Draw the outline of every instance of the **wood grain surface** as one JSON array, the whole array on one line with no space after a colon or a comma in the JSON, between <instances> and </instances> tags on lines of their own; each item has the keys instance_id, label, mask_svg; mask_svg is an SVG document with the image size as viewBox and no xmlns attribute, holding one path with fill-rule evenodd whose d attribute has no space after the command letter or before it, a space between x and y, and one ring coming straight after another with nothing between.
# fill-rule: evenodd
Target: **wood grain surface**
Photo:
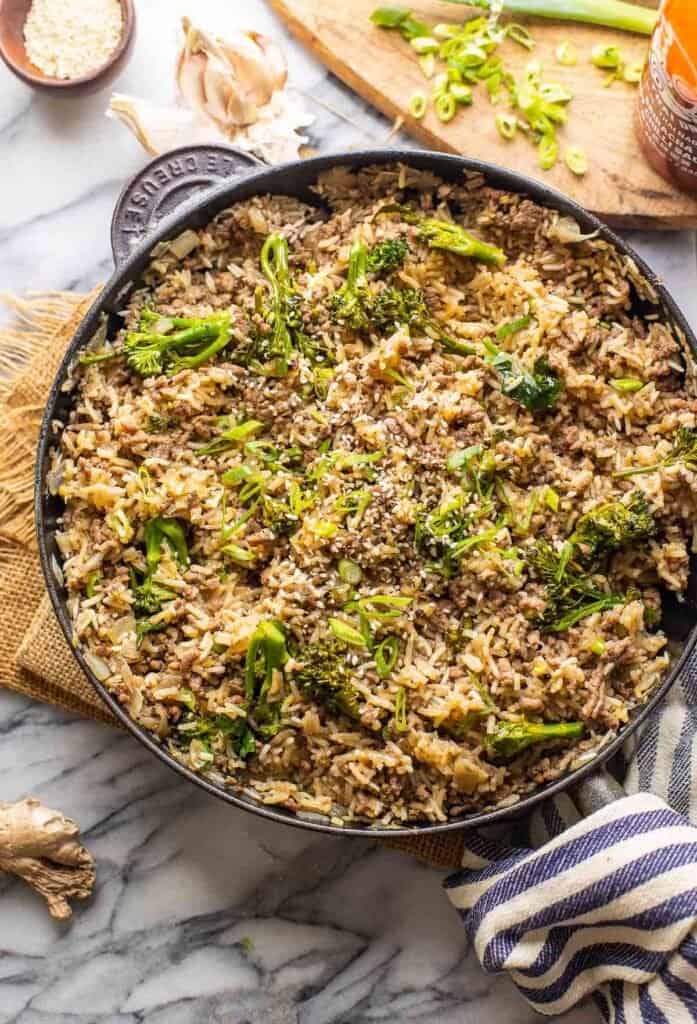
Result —
<instances>
[{"instance_id":1,"label":"wood grain surface","mask_svg":"<svg viewBox=\"0 0 697 1024\"><path fill-rule=\"evenodd\" d=\"M632 126L637 89L620 81L605 88L605 73L590 64L590 51L596 43L617 43L629 61L643 58L649 41L642 37L584 25L536 20L527 24L537 42L532 54L508 39L499 50L514 73L520 73L532 55L543 63L543 80L560 82L571 90L574 97L569 107L569 123L558 131L561 151L571 144L584 147L592 164L586 177L576 178L561 161L546 173L538 167L536 148L520 134L511 143L500 139L493 120L499 108L492 106L482 85L476 86L474 106L462 110L449 124L442 124L430 110L421 121L409 116L407 102L415 91L431 91L412 50L399 34L374 27L368 17L380 0L269 0L293 33L338 77L391 119L402 116L406 130L429 148L479 158L533 176L567 194L608 221L624 227L661 228L697 228L697 196L678 192L648 167L640 151ZM417 0L413 8L416 16L428 22L456 21L471 11L434 0ZM579 63L573 67L559 66L553 54L562 40L572 41L579 52Z\"/></svg>"}]
</instances>

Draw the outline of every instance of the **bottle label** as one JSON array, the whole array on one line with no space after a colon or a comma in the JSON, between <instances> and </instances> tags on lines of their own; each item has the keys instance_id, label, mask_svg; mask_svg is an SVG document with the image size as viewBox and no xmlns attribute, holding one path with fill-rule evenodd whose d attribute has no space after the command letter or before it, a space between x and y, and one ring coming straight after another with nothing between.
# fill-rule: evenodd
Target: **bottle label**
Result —
<instances>
[{"instance_id":1,"label":"bottle label","mask_svg":"<svg viewBox=\"0 0 697 1024\"><path fill-rule=\"evenodd\" d=\"M695 71L694 82L697 82L697 71L677 38L669 22L663 19L655 32L650 52L648 67L642 79L639 98L639 118L645 141L668 165L672 174L686 183L697 179L697 95L693 83L680 73L683 68L687 71Z\"/></svg>"}]
</instances>

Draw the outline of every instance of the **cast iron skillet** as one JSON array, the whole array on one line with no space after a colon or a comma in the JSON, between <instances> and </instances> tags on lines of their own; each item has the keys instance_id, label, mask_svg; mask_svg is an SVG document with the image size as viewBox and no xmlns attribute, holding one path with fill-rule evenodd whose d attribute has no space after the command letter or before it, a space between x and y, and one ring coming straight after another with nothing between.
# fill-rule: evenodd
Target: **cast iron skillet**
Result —
<instances>
[{"instance_id":1,"label":"cast iron skillet","mask_svg":"<svg viewBox=\"0 0 697 1024\"><path fill-rule=\"evenodd\" d=\"M696 358L697 341L684 317L659 280L627 244L594 217L565 196L519 174L473 160L423 151L375 150L321 157L268 169L244 153L221 147L187 147L156 159L126 188L116 207L112 224L112 242L116 271L79 326L57 374L47 402L39 437L35 483L35 511L41 564L50 598L61 626L76 659L101 698L130 731L163 762L199 786L227 802L274 821L330 833L374 837L436 833L485 824L525 812L550 795L583 782L586 807L614 799L620 794L603 783L602 766L664 697L680 673L697 672L697 571L692 566L687 601L680 604L666 592L663 602L664 627L677 651L671 670L646 705L637 711L622 732L579 768L523 797L514 806L498 807L439 824L417 823L395 829L358 824L336 826L318 815L306 818L284 809L268 807L195 774L171 757L150 735L131 720L124 709L93 675L80 651L73 647L65 590L56 577L54 563L59 556L54 538L62 510L60 500L49 495L46 486L49 451L69 413L72 396L62 388L70 363L92 337L104 313L108 318L110 333L119 329L118 310L123 308L156 243L177 236L183 229L203 227L217 212L235 202L259 193L289 194L317 204L318 199L310 190L321 172L339 166L355 169L370 165L402 162L452 181L461 180L464 171L482 172L490 186L526 195L538 203L575 218L584 233L594 231L631 257L659 294L663 315L682 332Z\"/></svg>"}]
</instances>

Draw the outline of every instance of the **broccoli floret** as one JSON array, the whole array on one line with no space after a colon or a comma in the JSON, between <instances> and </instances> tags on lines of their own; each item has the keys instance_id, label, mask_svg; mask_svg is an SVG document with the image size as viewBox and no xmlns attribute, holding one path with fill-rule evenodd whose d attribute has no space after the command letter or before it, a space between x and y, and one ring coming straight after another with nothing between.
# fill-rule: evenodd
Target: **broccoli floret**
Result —
<instances>
[{"instance_id":1,"label":"broccoli floret","mask_svg":"<svg viewBox=\"0 0 697 1024\"><path fill-rule=\"evenodd\" d=\"M562 390L562 382L550 366L546 356L541 356L535 361L532 373L522 367L512 355L504 351L490 341L485 341L484 345L488 353L487 361L497 372L501 380L501 389L503 394L518 402L532 412L547 411L554 407Z\"/></svg>"},{"instance_id":2,"label":"broccoli floret","mask_svg":"<svg viewBox=\"0 0 697 1024\"><path fill-rule=\"evenodd\" d=\"M354 720L359 717L358 692L352 682L352 673L345 657L345 648L336 638L328 638L302 648L296 659L302 664L292 672L294 681L306 698L313 700L322 705L332 714L343 714Z\"/></svg>"},{"instance_id":3,"label":"broccoli floret","mask_svg":"<svg viewBox=\"0 0 697 1024\"><path fill-rule=\"evenodd\" d=\"M245 660L245 696L250 705L256 705L264 701L273 681L274 672L283 668L288 656L285 635L282 624L275 620L265 620L260 622L251 638Z\"/></svg>"},{"instance_id":4,"label":"broccoli floret","mask_svg":"<svg viewBox=\"0 0 697 1024\"><path fill-rule=\"evenodd\" d=\"M287 374L293 350L306 352L313 350L311 341L304 331L302 311L302 300L293 283L290 272L288 242L281 234L271 234L265 241L260 254L261 269L269 284L270 290L270 306L263 312L267 323L271 328L270 333L265 335L257 334L249 354L248 363L261 369L263 364L268 368L263 371L279 377Z\"/></svg>"},{"instance_id":5,"label":"broccoli floret","mask_svg":"<svg viewBox=\"0 0 697 1024\"><path fill-rule=\"evenodd\" d=\"M697 470L697 429L686 427L679 427L674 435L672 447L668 454L661 460L648 466L633 467L616 472L613 476L620 477L625 477L649 473L681 462L692 471Z\"/></svg>"},{"instance_id":6,"label":"broccoli floret","mask_svg":"<svg viewBox=\"0 0 697 1024\"><path fill-rule=\"evenodd\" d=\"M385 240L376 244L369 252L367 262L367 269L374 274L387 276L392 273L403 264L409 251L409 246L405 239L399 238Z\"/></svg>"},{"instance_id":7,"label":"broccoli floret","mask_svg":"<svg viewBox=\"0 0 697 1024\"><path fill-rule=\"evenodd\" d=\"M588 565L594 564L600 556L617 550L636 541L645 540L655 535L657 531L657 527L646 499L642 492L634 491L627 502L619 501L608 502L600 505L580 517L573 533L569 539L577 548L582 562Z\"/></svg>"},{"instance_id":8,"label":"broccoli floret","mask_svg":"<svg viewBox=\"0 0 697 1024\"><path fill-rule=\"evenodd\" d=\"M231 341L233 336L229 313L220 313L207 318L174 318L158 317L153 325L141 318L138 331L129 331L126 335L122 352L130 368L144 377L166 373L171 375L185 369L198 367L209 361ZM155 331L154 327L163 327L162 331Z\"/></svg>"},{"instance_id":9,"label":"broccoli floret","mask_svg":"<svg viewBox=\"0 0 697 1024\"><path fill-rule=\"evenodd\" d=\"M537 621L544 632L562 632L592 614L626 603L630 598L630 594L609 593L600 589L591 575L578 571L571 562L574 552L574 545L567 541L558 554L547 541L541 541L527 551L528 564L540 580L545 583L547 594L547 603L543 613Z\"/></svg>"},{"instance_id":10,"label":"broccoli floret","mask_svg":"<svg viewBox=\"0 0 697 1024\"><path fill-rule=\"evenodd\" d=\"M376 294L370 305L369 315L371 323L380 330L393 331L400 325L422 327L430 318L423 294L419 289L411 288L399 288L388 286Z\"/></svg>"},{"instance_id":11,"label":"broccoli floret","mask_svg":"<svg viewBox=\"0 0 697 1024\"><path fill-rule=\"evenodd\" d=\"M224 714L219 714L213 717L200 716L193 713L185 716L178 727L180 737L189 741L195 738L211 741L224 741L238 757L244 760L256 751L256 743L254 734L250 728L246 716L241 715L234 718Z\"/></svg>"},{"instance_id":12,"label":"broccoli floret","mask_svg":"<svg viewBox=\"0 0 697 1024\"><path fill-rule=\"evenodd\" d=\"M136 615L150 615L160 610L163 602L176 598L175 592L154 580L154 576L161 559L161 547L163 542L167 543L180 565L185 566L189 564L188 549L184 529L176 519L157 517L145 523L144 532L147 570L140 581L136 572L132 570L131 581ZM148 630L143 623L141 635L155 628L165 628L158 626Z\"/></svg>"},{"instance_id":13,"label":"broccoli floret","mask_svg":"<svg viewBox=\"0 0 697 1024\"><path fill-rule=\"evenodd\" d=\"M346 281L334 294L331 299L330 310L333 319L358 331L368 325L368 319L365 306L369 299L368 281L366 275L368 260L367 249L363 243L355 241L350 252Z\"/></svg>"},{"instance_id":14,"label":"broccoli floret","mask_svg":"<svg viewBox=\"0 0 697 1024\"><path fill-rule=\"evenodd\" d=\"M419 222L418 230L419 236L427 241L430 247L445 250L478 261L497 266L502 266L506 261L506 256L500 248L481 241L456 224L436 219L427 218Z\"/></svg>"},{"instance_id":15,"label":"broccoli floret","mask_svg":"<svg viewBox=\"0 0 697 1024\"><path fill-rule=\"evenodd\" d=\"M515 722L509 721L498 722L494 732L486 737L485 741L488 749L494 756L504 758L514 758L532 745L559 739L578 739L584 734L585 726L583 722L537 723L523 719Z\"/></svg>"},{"instance_id":16,"label":"broccoli floret","mask_svg":"<svg viewBox=\"0 0 697 1024\"><path fill-rule=\"evenodd\" d=\"M132 586L134 601L134 609L137 615L149 615L159 611L163 602L176 598L175 592L154 580L148 571L140 584L132 576Z\"/></svg>"},{"instance_id":17,"label":"broccoli floret","mask_svg":"<svg viewBox=\"0 0 697 1024\"><path fill-rule=\"evenodd\" d=\"M450 337L431 316L422 291L414 288L398 288L388 285L373 297L368 310L369 319L374 326L383 331L393 331L400 325L408 326L423 331L439 342L445 351L464 356L474 354L476 349L465 343Z\"/></svg>"}]
</instances>

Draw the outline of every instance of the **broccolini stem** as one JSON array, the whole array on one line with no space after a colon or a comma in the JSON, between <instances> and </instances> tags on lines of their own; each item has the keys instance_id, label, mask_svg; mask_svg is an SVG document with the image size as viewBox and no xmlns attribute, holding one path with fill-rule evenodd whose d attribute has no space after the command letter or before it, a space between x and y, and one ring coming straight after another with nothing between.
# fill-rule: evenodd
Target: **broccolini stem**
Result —
<instances>
[{"instance_id":1,"label":"broccolini stem","mask_svg":"<svg viewBox=\"0 0 697 1024\"><path fill-rule=\"evenodd\" d=\"M548 18L564 21L573 21L599 25L624 31L650 36L657 22L657 12L622 0L503 0L503 10L509 14ZM491 0L447 0L447 2L490 11L492 6Z\"/></svg>"}]
</instances>

